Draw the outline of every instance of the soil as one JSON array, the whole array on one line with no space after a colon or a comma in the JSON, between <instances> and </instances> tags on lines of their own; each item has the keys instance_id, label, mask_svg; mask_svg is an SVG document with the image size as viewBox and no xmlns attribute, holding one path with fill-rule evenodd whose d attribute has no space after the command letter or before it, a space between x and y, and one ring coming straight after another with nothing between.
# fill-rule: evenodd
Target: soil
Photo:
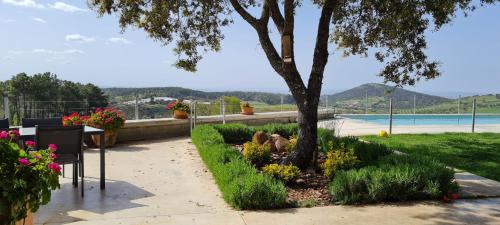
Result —
<instances>
[{"instance_id":1,"label":"soil","mask_svg":"<svg viewBox=\"0 0 500 225\"><path fill-rule=\"evenodd\" d=\"M298 179L285 185L288 191L288 201L291 203L298 203L299 206L307 202L307 206L320 206L329 205L331 201L331 196L328 190L329 179L323 175L323 171L319 167L319 165L325 161L325 155L320 152L318 156L317 164L318 166L311 166L308 170L302 171ZM288 153L286 152L271 152L271 160L270 164L276 163L279 164L281 160L287 157ZM241 153L243 153L243 145L237 144L239 145L232 145ZM260 167L256 169L260 171Z\"/></svg>"}]
</instances>

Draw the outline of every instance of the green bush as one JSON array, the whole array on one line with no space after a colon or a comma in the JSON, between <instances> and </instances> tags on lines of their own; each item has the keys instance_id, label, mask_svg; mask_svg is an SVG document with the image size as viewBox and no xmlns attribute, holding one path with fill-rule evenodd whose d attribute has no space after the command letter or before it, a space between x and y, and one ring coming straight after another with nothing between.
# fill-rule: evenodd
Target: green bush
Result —
<instances>
[{"instance_id":1,"label":"green bush","mask_svg":"<svg viewBox=\"0 0 500 225\"><path fill-rule=\"evenodd\" d=\"M271 148L269 144L265 144L261 145L259 143L253 142L246 142L243 147L243 154L245 158L245 159L254 164L259 166L264 164L270 161L271 157Z\"/></svg>"},{"instance_id":2,"label":"green bush","mask_svg":"<svg viewBox=\"0 0 500 225\"><path fill-rule=\"evenodd\" d=\"M360 140L356 137L347 136L347 137L334 138L334 140L327 145L326 149L329 151L333 149L343 149L352 151L356 156L362 163L362 165L367 165L372 164L379 160L379 158L388 155L393 152L385 146L386 145L365 142Z\"/></svg>"},{"instance_id":3,"label":"green bush","mask_svg":"<svg viewBox=\"0 0 500 225\"><path fill-rule=\"evenodd\" d=\"M289 124L268 124L261 126L254 127L254 130L263 131L269 134L269 135L274 134L278 134L283 137L289 139L293 134L297 134L299 129L297 124L295 123L291 123Z\"/></svg>"},{"instance_id":4,"label":"green bush","mask_svg":"<svg viewBox=\"0 0 500 225\"><path fill-rule=\"evenodd\" d=\"M251 140L254 133L254 129L246 125L242 124L218 124L216 125L212 125L218 132L223 138L226 143L242 143Z\"/></svg>"},{"instance_id":5,"label":"green bush","mask_svg":"<svg viewBox=\"0 0 500 225\"><path fill-rule=\"evenodd\" d=\"M264 173L269 175L286 183L296 180L299 176L301 171L298 167L291 165L270 164L263 167L262 170Z\"/></svg>"},{"instance_id":6,"label":"green bush","mask_svg":"<svg viewBox=\"0 0 500 225\"><path fill-rule=\"evenodd\" d=\"M450 192L456 192L458 187L454 181L454 174L453 170L434 160L413 155L390 155L383 158L377 165L365 167L358 170L341 171L337 173L331 183L329 188L332 195L332 201L345 204L397 201L432 199L436 199Z\"/></svg>"},{"instance_id":7,"label":"green bush","mask_svg":"<svg viewBox=\"0 0 500 225\"><path fill-rule=\"evenodd\" d=\"M336 151L331 151L327 153L327 157L326 160L321 166L324 171L325 176L326 176L331 179L339 170L346 170L354 168L360 162L357 158L352 151L338 150L334 150Z\"/></svg>"},{"instance_id":8,"label":"green bush","mask_svg":"<svg viewBox=\"0 0 500 225\"><path fill-rule=\"evenodd\" d=\"M240 153L236 151L230 146L225 144L223 137L214 126L206 125L200 125L193 130L192 139L202 159L212 173L217 184L222 193L224 200L233 207L239 209L261 209L280 208L286 206L287 192L283 183L278 181L267 175L258 174L256 169L244 159Z\"/></svg>"}]
</instances>

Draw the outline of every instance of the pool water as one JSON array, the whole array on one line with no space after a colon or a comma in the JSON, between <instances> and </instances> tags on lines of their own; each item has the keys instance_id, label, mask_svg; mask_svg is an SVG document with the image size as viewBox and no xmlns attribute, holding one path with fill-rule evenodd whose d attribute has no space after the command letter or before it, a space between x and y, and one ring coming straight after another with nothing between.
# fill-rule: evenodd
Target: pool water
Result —
<instances>
[{"instance_id":1,"label":"pool water","mask_svg":"<svg viewBox=\"0 0 500 225\"><path fill-rule=\"evenodd\" d=\"M472 115L440 115L432 114L434 115L419 114L415 115L407 114L401 115L393 115L393 125L472 125ZM389 115L385 114L379 114L375 115L340 115L343 117L352 119L361 120L368 122L385 125L389 125ZM476 124L488 125L491 124L500 124L500 115L476 115Z\"/></svg>"}]
</instances>

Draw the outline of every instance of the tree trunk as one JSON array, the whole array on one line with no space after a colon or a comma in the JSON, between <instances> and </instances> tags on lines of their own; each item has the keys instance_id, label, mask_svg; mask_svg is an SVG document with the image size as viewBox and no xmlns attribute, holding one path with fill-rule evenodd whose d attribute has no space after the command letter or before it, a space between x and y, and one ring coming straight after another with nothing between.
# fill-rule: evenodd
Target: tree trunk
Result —
<instances>
[{"instance_id":1,"label":"tree trunk","mask_svg":"<svg viewBox=\"0 0 500 225\"><path fill-rule=\"evenodd\" d=\"M317 147L317 131L318 115L317 110L318 106L314 105L316 106L300 107L298 113L298 123L299 127L298 140L297 144L293 152L286 158L281 163L286 165L291 164L295 165L302 169L306 169L312 161L313 156L314 152Z\"/></svg>"}]
</instances>

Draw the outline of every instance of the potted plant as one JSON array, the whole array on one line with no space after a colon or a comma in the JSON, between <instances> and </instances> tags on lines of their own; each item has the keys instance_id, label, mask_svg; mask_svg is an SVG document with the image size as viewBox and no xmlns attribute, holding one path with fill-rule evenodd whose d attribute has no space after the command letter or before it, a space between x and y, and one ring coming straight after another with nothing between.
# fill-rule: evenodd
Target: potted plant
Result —
<instances>
[{"instance_id":1,"label":"potted plant","mask_svg":"<svg viewBox=\"0 0 500 225\"><path fill-rule=\"evenodd\" d=\"M87 125L104 130L105 140L105 146L110 147L114 146L116 142L117 133L118 129L122 128L125 123L125 119L122 115L121 112L113 108L107 108L103 109L98 107L90 116L87 120ZM92 139L93 139L96 146L100 147L100 135L92 135Z\"/></svg>"},{"instance_id":2,"label":"potted plant","mask_svg":"<svg viewBox=\"0 0 500 225\"><path fill-rule=\"evenodd\" d=\"M63 126L69 126L86 125L88 120L89 116L83 116L78 113L78 112L74 112L67 116L63 116L62 121ZM94 147L95 146L91 136L85 135L84 140L85 144L90 147Z\"/></svg>"},{"instance_id":3,"label":"potted plant","mask_svg":"<svg viewBox=\"0 0 500 225\"><path fill-rule=\"evenodd\" d=\"M188 104L184 103L181 101L176 101L169 103L166 107L167 110L172 110L173 112L173 117L176 119L187 119L188 117L188 113L190 112L190 108Z\"/></svg>"},{"instance_id":4,"label":"potted plant","mask_svg":"<svg viewBox=\"0 0 500 225\"><path fill-rule=\"evenodd\" d=\"M50 201L51 195L51 191L60 188L58 178L61 171L61 166L54 162L56 156L55 152L58 148L54 145L49 145L49 149L40 149L37 151L32 151L34 146L34 142L26 143L27 150L20 149L13 134L3 130L0 134L0 173L0 195L0 224L24 224L26 225L33 224L32 213L37 211L41 205L45 205Z\"/></svg>"},{"instance_id":5,"label":"potted plant","mask_svg":"<svg viewBox=\"0 0 500 225\"><path fill-rule=\"evenodd\" d=\"M253 107L251 107L251 105L247 102L241 105L241 114L246 115L252 115L254 114Z\"/></svg>"}]
</instances>

